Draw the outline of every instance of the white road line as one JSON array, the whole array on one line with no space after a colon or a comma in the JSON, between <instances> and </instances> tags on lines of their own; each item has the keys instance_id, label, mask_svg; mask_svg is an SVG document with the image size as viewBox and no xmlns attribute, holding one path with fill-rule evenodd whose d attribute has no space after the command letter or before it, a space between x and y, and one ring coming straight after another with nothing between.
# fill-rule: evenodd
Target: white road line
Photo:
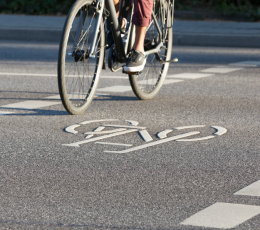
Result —
<instances>
[{"instance_id":1,"label":"white road line","mask_svg":"<svg viewBox=\"0 0 260 230\"><path fill-rule=\"evenodd\" d=\"M189 142L196 141L207 140L215 137L216 136L211 136L213 135L199 138L185 139L181 139L175 141L182 142Z\"/></svg>"},{"instance_id":2,"label":"white road line","mask_svg":"<svg viewBox=\"0 0 260 230\"><path fill-rule=\"evenodd\" d=\"M142 130L140 131L139 132L139 133L145 142L149 142L153 140L149 133L148 134L147 130Z\"/></svg>"},{"instance_id":3,"label":"white road line","mask_svg":"<svg viewBox=\"0 0 260 230\"><path fill-rule=\"evenodd\" d=\"M242 61L244 62L230 63L229 65L239 66L252 67L260 66L260 61Z\"/></svg>"},{"instance_id":4,"label":"white road line","mask_svg":"<svg viewBox=\"0 0 260 230\"><path fill-rule=\"evenodd\" d=\"M196 73L180 73L182 74L168 75L167 78L187 79L196 79L206 77L212 76L214 74L210 74Z\"/></svg>"},{"instance_id":5,"label":"white road line","mask_svg":"<svg viewBox=\"0 0 260 230\"><path fill-rule=\"evenodd\" d=\"M148 84L146 85L155 85L155 84L157 80L151 79L146 79L148 80L144 80L138 81L139 86L140 85L144 84L144 85ZM165 79L164 82L164 84L169 84L181 82L184 80L172 79Z\"/></svg>"},{"instance_id":6,"label":"white road line","mask_svg":"<svg viewBox=\"0 0 260 230\"><path fill-rule=\"evenodd\" d=\"M173 130L168 129L163 131L162 131L158 133L157 132L157 136L161 139L166 138L168 133L172 132Z\"/></svg>"},{"instance_id":7,"label":"white road line","mask_svg":"<svg viewBox=\"0 0 260 230\"><path fill-rule=\"evenodd\" d=\"M83 125L91 123L99 122L110 121L118 121L118 119L105 119L101 120L96 120L84 121L77 124Z\"/></svg>"},{"instance_id":8,"label":"white road line","mask_svg":"<svg viewBox=\"0 0 260 230\"><path fill-rule=\"evenodd\" d=\"M236 195L241 195L252 196L256 196L260 197L260 180L259 180L244 188L233 194Z\"/></svg>"},{"instance_id":9,"label":"white road line","mask_svg":"<svg viewBox=\"0 0 260 230\"><path fill-rule=\"evenodd\" d=\"M98 88L97 91L112 92L123 92L130 91L132 90L131 86L115 85L116 86L112 86L103 88Z\"/></svg>"},{"instance_id":10,"label":"white road line","mask_svg":"<svg viewBox=\"0 0 260 230\"><path fill-rule=\"evenodd\" d=\"M138 130L134 129L130 129L132 130L128 130L124 131L111 134L98 137L90 139L77 142L69 144L61 144L64 146L76 147L80 147L81 144L84 144L97 141L100 140L112 137L125 134L133 132L135 132Z\"/></svg>"},{"instance_id":11,"label":"white road line","mask_svg":"<svg viewBox=\"0 0 260 230\"><path fill-rule=\"evenodd\" d=\"M188 133L187 133L179 135L164 139L160 140L150 143L138 146L128 149L121 151L105 151L103 152L112 153L116 153L120 154L127 153L142 149L157 145L172 141L176 140L180 138L186 137L198 134L200 132L190 132Z\"/></svg>"},{"instance_id":12,"label":"white road line","mask_svg":"<svg viewBox=\"0 0 260 230\"><path fill-rule=\"evenodd\" d=\"M111 145L124 146L130 147L133 145L131 144L127 144L117 143L103 142L95 142L95 144Z\"/></svg>"},{"instance_id":13,"label":"white road line","mask_svg":"<svg viewBox=\"0 0 260 230\"><path fill-rule=\"evenodd\" d=\"M0 115L6 115L14 113L15 112L2 111L0 111Z\"/></svg>"},{"instance_id":14,"label":"white road line","mask_svg":"<svg viewBox=\"0 0 260 230\"><path fill-rule=\"evenodd\" d=\"M0 106L0 108L18 109L37 109L39 108L51 106L61 104L61 102L53 102L47 101L33 100L29 100L27 101L26 101L10 104L2 106Z\"/></svg>"},{"instance_id":15,"label":"white road line","mask_svg":"<svg viewBox=\"0 0 260 230\"><path fill-rule=\"evenodd\" d=\"M212 73L229 73L235 71L237 71L242 69L244 68L236 68L228 66L217 66L219 67L215 67L202 70L199 72Z\"/></svg>"},{"instance_id":16,"label":"white road line","mask_svg":"<svg viewBox=\"0 0 260 230\"><path fill-rule=\"evenodd\" d=\"M187 225L203 227L212 228L218 228L223 229L234 228L248 220L259 214L260 214L260 206L246 205L242 204L220 203L216 203L211 206L199 212L180 223L182 225Z\"/></svg>"}]
</instances>

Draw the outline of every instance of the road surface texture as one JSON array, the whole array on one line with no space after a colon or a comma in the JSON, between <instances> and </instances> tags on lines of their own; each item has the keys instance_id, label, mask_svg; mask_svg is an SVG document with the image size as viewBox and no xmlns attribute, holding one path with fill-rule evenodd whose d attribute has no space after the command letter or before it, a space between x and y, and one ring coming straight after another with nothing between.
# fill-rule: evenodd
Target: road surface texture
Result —
<instances>
[{"instance_id":1,"label":"road surface texture","mask_svg":"<svg viewBox=\"0 0 260 230\"><path fill-rule=\"evenodd\" d=\"M72 116L67 113L58 98L58 89L56 76L58 45L54 43L0 42L0 128L0 171L0 229L184 229L236 229L240 230L259 229L260 223L260 115L260 49L238 48L187 47L183 46L173 47L173 56L179 58L179 62L171 65L165 84L155 99L147 101L138 100L131 90L127 76L119 72L114 74L108 70L103 70L96 98L84 115ZM85 138L91 132L99 127L105 127L104 131L118 129L118 125L134 132L105 138L105 134L95 134L91 137ZM186 136L191 132L198 132L192 136ZM99 140L93 139L104 136Z\"/></svg>"}]
</instances>

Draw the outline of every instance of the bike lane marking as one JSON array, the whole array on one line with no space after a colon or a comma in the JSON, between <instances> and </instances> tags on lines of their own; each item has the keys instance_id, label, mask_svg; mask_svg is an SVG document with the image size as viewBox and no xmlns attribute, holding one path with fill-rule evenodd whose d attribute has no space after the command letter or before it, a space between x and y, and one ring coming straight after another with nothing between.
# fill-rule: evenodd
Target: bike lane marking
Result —
<instances>
[{"instance_id":1,"label":"bike lane marking","mask_svg":"<svg viewBox=\"0 0 260 230\"><path fill-rule=\"evenodd\" d=\"M197 79L207 77L213 76L213 74L197 73L179 73L181 74L168 75L167 78L171 78L186 79Z\"/></svg>"},{"instance_id":2,"label":"bike lane marking","mask_svg":"<svg viewBox=\"0 0 260 230\"><path fill-rule=\"evenodd\" d=\"M218 228L223 229L234 228L248 220L259 214L260 214L260 206L257 206L240 204L224 203L218 202L202 210L188 218L179 224L183 225L213 228Z\"/></svg>"},{"instance_id":3,"label":"bike lane marking","mask_svg":"<svg viewBox=\"0 0 260 230\"><path fill-rule=\"evenodd\" d=\"M0 106L0 108L13 109L39 109L39 108L51 106L61 104L61 102L53 102L37 100L27 100L29 101L25 101L16 103L8 104L9 105Z\"/></svg>"},{"instance_id":4,"label":"bike lane marking","mask_svg":"<svg viewBox=\"0 0 260 230\"><path fill-rule=\"evenodd\" d=\"M95 142L95 144L111 145L125 146L130 147L132 146L132 144L128 144L118 143L104 142Z\"/></svg>"},{"instance_id":5,"label":"bike lane marking","mask_svg":"<svg viewBox=\"0 0 260 230\"><path fill-rule=\"evenodd\" d=\"M191 132L187 133L175 136L160 140L150 143L138 146L121 151L109 151L105 150L104 152L111 153L119 153L119 154L132 152L134 151L143 149L149 147L165 143L171 141L177 140L177 139L194 135L201 133L199 132Z\"/></svg>"}]
</instances>

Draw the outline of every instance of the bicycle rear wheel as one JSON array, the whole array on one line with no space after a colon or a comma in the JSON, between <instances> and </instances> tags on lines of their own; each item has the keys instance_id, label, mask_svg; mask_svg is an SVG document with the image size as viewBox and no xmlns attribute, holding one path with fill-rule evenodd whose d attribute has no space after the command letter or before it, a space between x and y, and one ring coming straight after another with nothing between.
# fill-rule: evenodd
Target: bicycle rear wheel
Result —
<instances>
[{"instance_id":1,"label":"bicycle rear wheel","mask_svg":"<svg viewBox=\"0 0 260 230\"><path fill-rule=\"evenodd\" d=\"M139 99L144 100L151 99L155 97L158 93L162 86L165 78L168 72L169 67L169 63L163 64L157 61L155 54L151 54L147 56L146 63L145 67L141 74L135 75L129 74L129 78L132 89L135 94ZM163 61L169 60L171 59L172 45L172 27L165 29L166 25L164 24L169 23L170 18L163 20L164 14L167 15L167 11L168 3L166 0L154 0L154 4L153 11L161 31L165 30L166 35L163 43L163 47L160 52L158 52L159 57L161 57ZM145 40L145 50L157 45L159 41L159 34L153 19L150 25L147 30ZM132 38L130 45L133 45L134 42ZM134 36L131 37L134 38Z\"/></svg>"},{"instance_id":2,"label":"bicycle rear wheel","mask_svg":"<svg viewBox=\"0 0 260 230\"><path fill-rule=\"evenodd\" d=\"M64 27L60 44L58 62L58 83L60 95L63 105L68 112L75 115L84 113L87 108L90 104L95 94L98 84L102 67L104 57L105 45L105 33L103 20L101 20L101 24L99 30L97 40L94 51L95 57L89 57L91 42L98 15L91 0L77 0L72 7L67 17Z\"/></svg>"}]
</instances>

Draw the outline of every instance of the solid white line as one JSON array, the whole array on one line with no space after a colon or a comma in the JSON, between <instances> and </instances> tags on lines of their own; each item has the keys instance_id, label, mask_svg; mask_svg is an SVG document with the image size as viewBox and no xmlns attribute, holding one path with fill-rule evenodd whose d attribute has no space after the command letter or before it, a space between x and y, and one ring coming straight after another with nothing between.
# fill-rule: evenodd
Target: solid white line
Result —
<instances>
[{"instance_id":1,"label":"solid white line","mask_svg":"<svg viewBox=\"0 0 260 230\"><path fill-rule=\"evenodd\" d=\"M55 99L60 100L61 99L59 94L56 95L45 97L45 99ZM107 94L95 94L94 97L98 97L107 96ZM80 94L74 93L76 94L67 94L70 95L88 95L86 94Z\"/></svg>"},{"instance_id":2,"label":"solid white line","mask_svg":"<svg viewBox=\"0 0 260 230\"><path fill-rule=\"evenodd\" d=\"M138 131L135 129L131 129L133 130L128 130L124 131L111 134L102 136L100 137L93 138L88 140L85 140L69 144L61 144L64 146L76 147L80 147L81 144L84 144L100 140L116 136L125 134L133 132L134 132Z\"/></svg>"},{"instance_id":3,"label":"solid white line","mask_svg":"<svg viewBox=\"0 0 260 230\"><path fill-rule=\"evenodd\" d=\"M103 152L112 153L119 153L119 154L132 152L134 151L143 149L149 147L157 145L171 141L177 140L177 139L190 136L198 134L200 132L190 132L188 133L187 133L179 135L164 139L160 140L150 143L142 145L128 149L121 151L105 151Z\"/></svg>"},{"instance_id":4,"label":"solid white line","mask_svg":"<svg viewBox=\"0 0 260 230\"><path fill-rule=\"evenodd\" d=\"M111 145L125 146L131 147L133 145L131 144L127 144L117 143L103 142L95 142L95 144Z\"/></svg>"},{"instance_id":5,"label":"solid white line","mask_svg":"<svg viewBox=\"0 0 260 230\"><path fill-rule=\"evenodd\" d=\"M139 132L139 133L145 142L149 142L153 140L149 133L148 134L147 130L142 130L140 131Z\"/></svg>"},{"instance_id":6,"label":"solid white line","mask_svg":"<svg viewBox=\"0 0 260 230\"><path fill-rule=\"evenodd\" d=\"M260 206L246 205L242 204L220 203L216 203L197 213L180 223L182 225L188 225L201 227L214 228L226 229L230 228L234 228L248 220L259 214L260 214Z\"/></svg>"},{"instance_id":7,"label":"solid white line","mask_svg":"<svg viewBox=\"0 0 260 230\"><path fill-rule=\"evenodd\" d=\"M39 108L51 106L61 104L61 102L52 102L48 101L32 100L28 100L30 101L26 101L15 103L2 106L0 106L0 108L4 108L21 109L37 109Z\"/></svg>"},{"instance_id":8,"label":"solid white line","mask_svg":"<svg viewBox=\"0 0 260 230\"><path fill-rule=\"evenodd\" d=\"M206 77L212 76L214 74L210 74L196 73L180 73L182 74L168 75L167 78L171 78L186 79L196 79Z\"/></svg>"},{"instance_id":9,"label":"solid white line","mask_svg":"<svg viewBox=\"0 0 260 230\"><path fill-rule=\"evenodd\" d=\"M244 188L233 194L235 195L239 195L254 196L260 197L260 180L259 180Z\"/></svg>"},{"instance_id":10,"label":"solid white line","mask_svg":"<svg viewBox=\"0 0 260 230\"><path fill-rule=\"evenodd\" d=\"M199 72L212 73L229 73L235 71L237 71L242 69L244 68L235 68L228 66L217 66L219 67L215 67L202 70Z\"/></svg>"}]
</instances>

